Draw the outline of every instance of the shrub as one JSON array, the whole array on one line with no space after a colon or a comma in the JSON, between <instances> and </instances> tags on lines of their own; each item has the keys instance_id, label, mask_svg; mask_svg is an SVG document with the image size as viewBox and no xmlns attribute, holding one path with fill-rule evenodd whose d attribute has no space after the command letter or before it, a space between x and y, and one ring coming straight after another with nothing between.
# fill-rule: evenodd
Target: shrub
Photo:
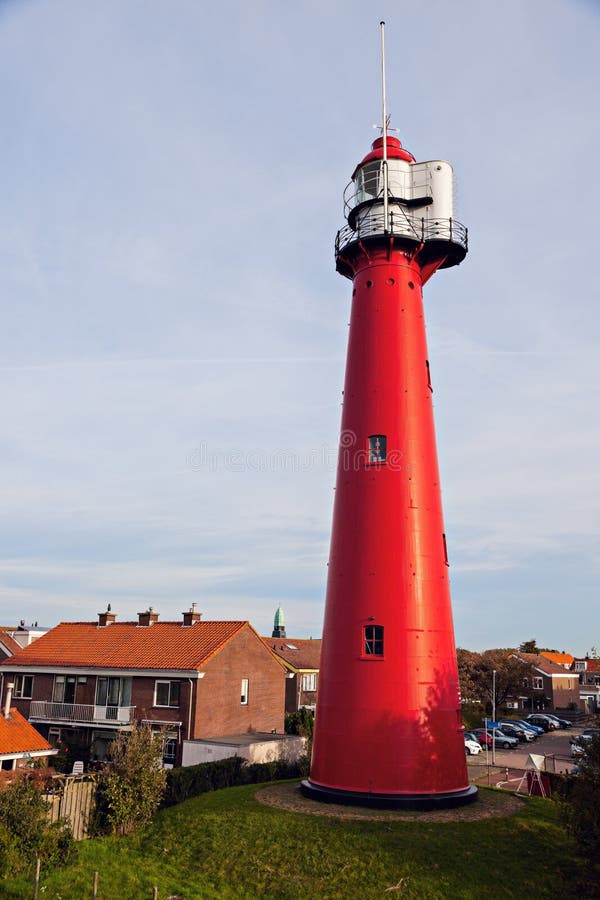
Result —
<instances>
[{"instance_id":1,"label":"shrub","mask_svg":"<svg viewBox=\"0 0 600 900\"><path fill-rule=\"evenodd\" d=\"M137 726L128 734L120 734L109 746L110 764L103 772L98 782L96 816L92 827L95 832L107 830L115 834L127 834L144 825L148 824L161 801L165 789L166 775L162 765L162 735L153 733L149 726Z\"/></svg>"},{"instance_id":2,"label":"shrub","mask_svg":"<svg viewBox=\"0 0 600 900\"><path fill-rule=\"evenodd\" d=\"M581 853L591 862L597 859L600 852L600 736L596 735L586 745L584 754L578 762L579 774L573 779L574 783L567 802L563 808L564 817L568 828L574 837Z\"/></svg>"},{"instance_id":3,"label":"shrub","mask_svg":"<svg viewBox=\"0 0 600 900\"><path fill-rule=\"evenodd\" d=\"M179 803L198 795L228 787L301 777L304 773L299 763L292 763L285 760L278 760L271 762L249 764L240 757L231 757L219 761L172 769L167 772L167 783L162 805L166 807Z\"/></svg>"},{"instance_id":4,"label":"shrub","mask_svg":"<svg viewBox=\"0 0 600 900\"><path fill-rule=\"evenodd\" d=\"M33 862L36 856L40 857L46 866L56 866L65 864L71 861L76 851L76 846L70 830L64 822L49 824L47 816L48 808L39 788L30 779L20 778L0 792L0 875L5 877L11 872L28 868Z\"/></svg>"},{"instance_id":5,"label":"shrub","mask_svg":"<svg viewBox=\"0 0 600 900\"><path fill-rule=\"evenodd\" d=\"M285 716L285 731L287 734L300 735L312 740L314 728L314 716L310 710L303 707L296 711Z\"/></svg>"}]
</instances>

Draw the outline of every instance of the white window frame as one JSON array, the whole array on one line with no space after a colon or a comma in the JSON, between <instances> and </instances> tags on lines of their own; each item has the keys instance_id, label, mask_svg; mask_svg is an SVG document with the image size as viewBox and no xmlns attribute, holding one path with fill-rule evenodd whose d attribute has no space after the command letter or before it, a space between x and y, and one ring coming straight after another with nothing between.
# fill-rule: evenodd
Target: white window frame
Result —
<instances>
[{"instance_id":1,"label":"white window frame","mask_svg":"<svg viewBox=\"0 0 600 900\"><path fill-rule=\"evenodd\" d=\"M34 676L26 674L19 674L14 676L14 688L13 695L15 699L31 699L33 694ZM26 680L30 678L30 689L28 694L26 690Z\"/></svg>"},{"instance_id":2,"label":"white window frame","mask_svg":"<svg viewBox=\"0 0 600 900\"><path fill-rule=\"evenodd\" d=\"M534 690L543 690L543 677L539 676L533 676L533 685L532 685Z\"/></svg>"},{"instance_id":3,"label":"white window frame","mask_svg":"<svg viewBox=\"0 0 600 900\"><path fill-rule=\"evenodd\" d=\"M249 691L249 678L242 678L240 688L240 705L248 705Z\"/></svg>"},{"instance_id":4,"label":"white window frame","mask_svg":"<svg viewBox=\"0 0 600 900\"><path fill-rule=\"evenodd\" d=\"M154 707L165 708L177 708L180 706L181 698L181 683L178 681L174 681L166 679L159 679L155 681L154 698ZM158 703L158 685L168 685L168 703ZM177 689L176 702L173 702L172 693L172 688L176 685Z\"/></svg>"},{"instance_id":5,"label":"white window frame","mask_svg":"<svg viewBox=\"0 0 600 900\"><path fill-rule=\"evenodd\" d=\"M48 741L54 748L61 740L61 729L58 727L50 727L48 731Z\"/></svg>"},{"instance_id":6,"label":"white window frame","mask_svg":"<svg viewBox=\"0 0 600 900\"><path fill-rule=\"evenodd\" d=\"M317 689L317 673L304 673L302 679L302 690L306 692L315 692Z\"/></svg>"}]
</instances>

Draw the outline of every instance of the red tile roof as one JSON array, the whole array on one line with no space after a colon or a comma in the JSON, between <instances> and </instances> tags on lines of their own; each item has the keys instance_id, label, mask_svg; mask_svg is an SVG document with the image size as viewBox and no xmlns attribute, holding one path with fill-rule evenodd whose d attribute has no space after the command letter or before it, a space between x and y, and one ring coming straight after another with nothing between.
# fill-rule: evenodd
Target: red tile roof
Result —
<instances>
[{"instance_id":1,"label":"red tile roof","mask_svg":"<svg viewBox=\"0 0 600 900\"><path fill-rule=\"evenodd\" d=\"M0 643L3 644L7 652L13 654L17 652L21 649L21 645L11 636L10 632L14 630L10 628L0 628Z\"/></svg>"},{"instance_id":2,"label":"red tile roof","mask_svg":"<svg viewBox=\"0 0 600 900\"><path fill-rule=\"evenodd\" d=\"M136 622L114 623L101 628L95 623L61 623L31 644L3 662L2 667L18 666L23 667L50 666L63 667L191 670L200 668L244 628L252 628L247 621L201 621L191 626L183 626L181 622L157 622L149 626L141 626Z\"/></svg>"},{"instance_id":3,"label":"red tile roof","mask_svg":"<svg viewBox=\"0 0 600 900\"><path fill-rule=\"evenodd\" d=\"M587 657L582 659L578 657L574 662L586 662L586 671L591 672L600 672L600 659Z\"/></svg>"},{"instance_id":4,"label":"red tile roof","mask_svg":"<svg viewBox=\"0 0 600 900\"><path fill-rule=\"evenodd\" d=\"M540 655L551 661L564 667L573 664L574 658L571 654L549 651L541 651Z\"/></svg>"},{"instance_id":5,"label":"red tile roof","mask_svg":"<svg viewBox=\"0 0 600 900\"><path fill-rule=\"evenodd\" d=\"M530 664L544 673L550 675L564 675L569 674L562 665L556 663L539 654L535 654L522 652L518 651L516 655L525 662Z\"/></svg>"},{"instance_id":6,"label":"red tile roof","mask_svg":"<svg viewBox=\"0 0 600 900\"><path fill-rule=\"evenodd\" d=\"M16 708L10 708L10 716L7 720L0 711L0 755L48 750L52 750L51 746L21 714Z\"/></svg>"},{"instance_id":7,"label":"red tile roof","mask_svg":"<svg viewBox=\"0 0 600 900\"><path fill-rule=\"evenodd\" d=\"M321 639L268 638L263 636L262 640L269 649L286 662L288 666L296 670L319 670L320 664Z\"/></svg>"}]
</instances>

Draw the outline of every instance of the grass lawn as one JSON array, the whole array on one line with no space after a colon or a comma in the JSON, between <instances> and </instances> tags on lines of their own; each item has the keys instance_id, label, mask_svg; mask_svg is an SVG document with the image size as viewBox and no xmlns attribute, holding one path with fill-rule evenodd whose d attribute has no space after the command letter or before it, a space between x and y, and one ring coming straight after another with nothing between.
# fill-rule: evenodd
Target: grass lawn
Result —
<instances>
[{"instance_id":1,"label":"grass lawn","mask_svg":"<svg viewBox=\"0 0 600 900\"><path fill-rule=\"evenodd\" d=\"M255 801L256 784L209 793L159 813L151 827L127 838L101 838L80 843L77 863L65 869L42 874L40 898L83 900L92 896L93 870L100 872L98 897L102 900L151 900L153 884L157 886L160 900L176 895L186 900L209 898L345 898L469 898L575 897L580 868L571 843L560 823L555 802L532 797L516 815L463 822L423 822L416 813L410 821L363 821L307 815L265 806ZM32 880L27 883L0 882L0 898L32 898Z\"/></svg>"}]
</instances>

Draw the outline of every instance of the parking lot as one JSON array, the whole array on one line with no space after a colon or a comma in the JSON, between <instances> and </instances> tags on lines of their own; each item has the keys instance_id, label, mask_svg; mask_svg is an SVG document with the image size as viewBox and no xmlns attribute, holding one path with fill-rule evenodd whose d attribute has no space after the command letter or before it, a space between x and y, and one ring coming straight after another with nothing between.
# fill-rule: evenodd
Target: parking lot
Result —
<instances>
[{"instance_id":1,"label":"parking lot","mask_svg":"<svg viewBox=\"0 0 600 900\"><path fill-rule=\"evenodd\" d=\"M529 754L543 755L547 759L545 768L550 771L563 772L569 772L576 761L571 755L571 741L577 736L581 734L583 729L574 727L543 734L533 742L521 743L514 750L506 750L496 749L494 766L499 767L506 767L512 769L524 769ZM486 755L486 750L482 747L482 752L474 756L467 756L468 767L478 768L482 766L492 765L492 753L491 748Z\"/></svg>"}]
</instances>

